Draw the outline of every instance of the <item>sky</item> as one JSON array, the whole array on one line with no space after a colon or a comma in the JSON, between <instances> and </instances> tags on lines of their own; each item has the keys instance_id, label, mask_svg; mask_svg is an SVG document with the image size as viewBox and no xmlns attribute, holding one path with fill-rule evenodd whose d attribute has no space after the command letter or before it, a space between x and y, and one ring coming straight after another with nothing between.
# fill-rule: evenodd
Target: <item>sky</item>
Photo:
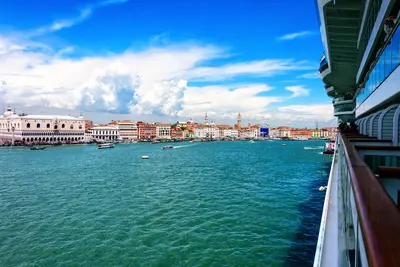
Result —
<instances>
[{"instance_id":1,"label":"sky","mask_svg":"<svg viewBox=\"0 0 400 267\"><path fill-rule=\"evenodd\" d=\"M334 125L333 109L330 100L326 95L318 73L319 60L323 51L314 1L304 0L241 0L74 0L14 0L1 2L0 18L0 108L4 110L9 104L19 112L76 115L80 113L98 123L121 119L173 122L190 118L202 122L206 113L209 119L217 123L234 123L239 111L244 122L267 124L272 126L285 125L295 127L315 127L316 121L321 127Z\"/></svg>"}]
</instances>

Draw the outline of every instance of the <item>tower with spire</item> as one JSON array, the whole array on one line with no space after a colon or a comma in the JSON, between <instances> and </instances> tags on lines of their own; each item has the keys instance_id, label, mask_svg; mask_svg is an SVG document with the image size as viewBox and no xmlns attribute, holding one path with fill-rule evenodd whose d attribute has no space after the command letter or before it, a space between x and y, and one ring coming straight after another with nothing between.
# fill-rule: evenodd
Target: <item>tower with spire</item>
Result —
<instances>
[{"instance_id":1,"label":"tower with spire","mask_svg":"<svg viewBox=\"0 0 400 267\"><path fill-rule=\"evenodd\" d=\"M208 125L208 116L206 112L205 117L205 124Z\"/></svg>"},{"instance_id":2,"label":"tower with spire","mask_svg":"<svg viewBox=\"0 0 400 267\"><path fill-rule=\"evenodd\" d=\"M241 126L241 116L240 111L238 114L237 126L240 130Z\"/></svg>"},{"instance_id":3,"label":"tower with spire","mask_svg":"<svg viewBox=\"0 0 400 267\"><path fill-rule=\"evenodd\" d=\"M251 121L252 120L248 119L248 127L251 127Z\"/></svg>"}]
</instances>

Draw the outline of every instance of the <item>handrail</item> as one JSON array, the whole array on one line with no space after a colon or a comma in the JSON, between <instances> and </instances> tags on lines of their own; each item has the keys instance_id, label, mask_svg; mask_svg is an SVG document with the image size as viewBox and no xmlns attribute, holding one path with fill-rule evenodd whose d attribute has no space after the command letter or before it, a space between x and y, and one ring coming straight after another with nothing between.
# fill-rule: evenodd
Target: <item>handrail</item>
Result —
<instances>
[{"instance_id":1,"label":"handrail","mask_svg":"<svg viewBox=\"0 0 400 267\"><path fill-rule=\"evenodd\" d=\"M332 180L334 179L333 174L334 170L334 166L336 159L337 149L335 149L332 161L331 166L328 182L326 192L323 209L318 238L315 257L313 266L316 267L321 266L321 263L323 250L325 234L326 225L328 213L330 193L332 185ZM338 141L337 143L338 138L336 138L335 145L336 148L338 144Z\"/></svg>"},{"instance_id":2,"label":"handrail","mask_svg":"<svg viewBox=\"0 0 400 267\"><path fill-rule=\"evenodd\" d=\"M363 241L367 255L369 266L374 267L393 267L400 266L400 212L388 194L382 187L366 163L361 158L355 149L343 133L340 133L341 138L348 168L358 215L361 228Z\"/></svg>"}]
</instances>

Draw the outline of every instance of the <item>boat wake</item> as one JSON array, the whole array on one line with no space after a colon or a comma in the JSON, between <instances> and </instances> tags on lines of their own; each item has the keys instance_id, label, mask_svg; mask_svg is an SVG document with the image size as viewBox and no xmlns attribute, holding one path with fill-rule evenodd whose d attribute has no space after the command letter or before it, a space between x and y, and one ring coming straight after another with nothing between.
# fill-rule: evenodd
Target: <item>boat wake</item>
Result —
<instances>
[{"instance_id":1,"label":"boat wake","mask_svg":"<svg viewBox=\"0 0 400 267\"><path fill-rule=\"evenodd\" d=\"M306 150L311 150L318 149L322 149L325 147L323 146L309 147L307 146L303 148Z\"/></svg>"},{"instance_id":2,"label":"boat wake","mask_svg":"<svg viewBox=\"0 0 400 267\"><path fill-rule=\"evenodd\" d=\"M190 147L197 145L198 144L190 144L192 145L187 145L175 146L172 148L176 149Z\"/></svg>"}]
</instances>

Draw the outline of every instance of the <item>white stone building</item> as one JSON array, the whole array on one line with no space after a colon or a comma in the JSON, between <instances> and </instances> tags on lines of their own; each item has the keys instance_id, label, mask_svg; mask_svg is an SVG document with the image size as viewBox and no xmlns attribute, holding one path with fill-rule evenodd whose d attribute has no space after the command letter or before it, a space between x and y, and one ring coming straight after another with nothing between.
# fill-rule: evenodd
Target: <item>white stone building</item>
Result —
<instances>
[{"instance_id":1,"label":"white stone building","mask_svg":"<svg viewBox=\"0 0 400 267\"><path fill-rule=\"evenodd\" d=\"M251 128L243 128L241 129L239 134L240 136L240 138L258 138L260 133L259 132L259 128L253 127L249 127Z\"/></svg>"},{"instance_id":2,"label":"white stone building","mask_svg":"<svg viewBox=\"0 0 400 267\"><path fill-rule=\"evenodd\" d=\"M31 115L23 114L19 115L13 112L11 108L7 108L6 112L0 117L0 142L12 142L35 143L76 142L83 141L85 130L85 123L83 117L76 118L69 116L47 115Z\"/></svg>"},{"instance_id":3,"label":"white stone building","mask_svg":"<svg viewBox=\"0 0 400 267\"><path fill-rule=\"evenodd\" d=\"M171 125L167 123L157 123L155 124L156 128L156 138L159 139L171 139Z\"/></svg>"},{"instance_id":4,"label":"white stone building","mask_svg":"<svg viewBox=\"0 0 400 267\"><path fill-rule=\"evenodd\" d=\"M138 136L137 124L128 120L124 120L122 121L118 121L117 126L118 126L119 134L120 138L123 140L135 140L139 137Z\"/></svg>"},{"instance_id":5,"label":"white stone building","mask_svg":"<svg viewBox=\"0 0 400 267\"><path fill-rule=\"evenodd\" d=\"M239 138L239 133L238 129L233 129L235 128L231 129L231 137L234 138Z\"/></svg>"},{"instance_id":6,"label":"white stone building","mask_svg":"<svg viewBox=\"0 0 400 267\"><path fill-rule=\"evenodd\" d=\"M120 140L120 137L118 125L108 125L106 126L95 126L90 129L91 135L93 139L93 140L100 141L115 141Z\"/></svg>"},{"instance_id":7,"label":"white stone building","mask_svg":"<svg viewBox=\"0 0 400 267\"><path fill-rule=\"evenodd\" d=\"M269 136L272 138L276 138L280 137L280 130L275 128L271 128L269 131Z\"/></svg>"},{"instance_id":8,"label":"white stone building","mask_svg":"<svg viewBox=\"0 0 400 267\"><path fill-rule=\"evenodd\" d=\"M194 134L196 138L212 139L216 139L220 138L220 133L219 128L212 124L208 125L209 124L206 124L202 125L196 125L196 126L194 130Z\"/></svg>"},{"instance_id":9,"label":"white stone building","mask_svg":"<svg viewBox=\"0 0 400 267\"><path fill-rule=\"evenodd\" d=\"M236 129L232 127L228 127L223 130L223 137L225 137L238 138L239 136L239 131Z\"/></svg>"}]
</instances>

